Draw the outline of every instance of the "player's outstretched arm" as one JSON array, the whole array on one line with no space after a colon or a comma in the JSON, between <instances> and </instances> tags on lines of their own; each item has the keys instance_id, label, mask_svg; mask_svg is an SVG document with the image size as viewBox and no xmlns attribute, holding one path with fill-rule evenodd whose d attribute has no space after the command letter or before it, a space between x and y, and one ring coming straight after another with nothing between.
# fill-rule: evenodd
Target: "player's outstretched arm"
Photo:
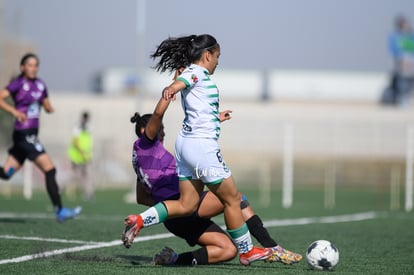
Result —
<instances>
[{"instance_id":1,"label":"player's outstretched arm","mask_svg":"<svg viewBox=\"0 0 414 275\"><path fill-rule=\"evenodd\" d=\"M49 99L47 98L45 98L42 103L43 108L44 108L47 113L53 113L54 111L54 109Z\"/></svg>"},{"instance_id":2,"label":"player's outstretched arm","mask_svg":"<svg viewBox=\"0 0 414 275\"><path fill-rule=\"evenodd\" d=\"M160 98L150 119L145 128L145 133L147 137L151 140L154 140L157 136L160 128L162 124L163 117L171 101L170 99L168 100L163 99L165 98Z\"/></svg>"},{"instance_id":3,"label":"player's outstretched arm","mask_svg":"<svg viewBox=\"0 0 414 275\"><path fill-rule=\"evenodd\" d=\"M176 98L176 93L186 88L186 87L185 83L179 80L175 80L172 84L165 88L164 89L162 93L162 97L165 99L170 99L175 100Z\"/></svg>"},{"instance_id":4,"label":"player's outstretched arm","mask_svg":"<svg viewBox=\"0 0 414 275\"><path fill-rule=\"evenodd\" d=\"M185 88L185 84L180 81L175 81L169 86L163 89L162 97L159 100L151 117L145 129L145 132L148 138L152 140L156 138L157 135L162 124L163 117L171 101L175 99L175 94L181 90Z\"/></svg>"}]
</instances>

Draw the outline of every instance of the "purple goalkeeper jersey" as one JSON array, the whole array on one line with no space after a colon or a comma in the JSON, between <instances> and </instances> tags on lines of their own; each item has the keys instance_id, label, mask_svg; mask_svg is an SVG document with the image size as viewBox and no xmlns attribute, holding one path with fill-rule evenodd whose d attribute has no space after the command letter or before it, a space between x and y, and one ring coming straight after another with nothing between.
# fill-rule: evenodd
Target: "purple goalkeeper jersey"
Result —
<instances>
[{"instance_id":1,"label":"purple goalkeeper jersey","mask_svg":"<svg viewBox=\"0 0 414 275\"><path fill-rule=\"evenodd\" d=\"M21 130L28 129L39 128L39 120L41 108L43 101L48 95L46 86L44 82L38 78L34 79L28 79L23 76L19 76L19 77L9 83L6 88L10 93L15 105L15 108L19 111L26 114L27 118L26 122L15 121L14 128L16 130Z\"/></svg>"},{"instance_id":2,"label":"purple goalkeeper jersey","mask_svg":"<svg viewBox=\"0 0 414 275\"><path fill-rule=\"evenodd\" d=\"M162 143L158 140L150 141L144 133L143 136L137 140L135 142L133 146L132 159L133 167L139 180L146 190L152 197L155 203L165 200L179 197L179 182L176 170L176 164L174 156L166 150Z\"/></svg>"}]
</instances>

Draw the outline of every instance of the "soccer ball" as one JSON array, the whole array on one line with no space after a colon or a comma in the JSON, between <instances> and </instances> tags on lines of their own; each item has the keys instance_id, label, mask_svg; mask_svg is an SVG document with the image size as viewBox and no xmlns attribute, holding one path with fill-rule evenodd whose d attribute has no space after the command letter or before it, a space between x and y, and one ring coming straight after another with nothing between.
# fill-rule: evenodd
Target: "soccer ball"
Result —
<instances>
[{"instance_id":1,"label":"soccer ball","mask_svg":"<svg viewBox=\"0 0 414 275\"><path fill-rule=\"evenodd\" d=\"M329 241L325 240L318 240L309 245L306 254L306 258L309 265L312 269L319 270L331 270L338 264L339 260L339 251L334 244Z\"/></svg>"}]
</instances>

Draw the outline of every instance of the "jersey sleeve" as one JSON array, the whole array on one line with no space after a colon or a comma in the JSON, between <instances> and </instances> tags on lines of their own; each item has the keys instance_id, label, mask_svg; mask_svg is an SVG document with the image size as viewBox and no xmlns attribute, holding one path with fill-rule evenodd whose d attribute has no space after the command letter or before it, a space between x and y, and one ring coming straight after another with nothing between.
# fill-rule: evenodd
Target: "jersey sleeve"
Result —
<instances>
[{"instance_id":1,"label":"jersey sleeve","mask_svg":"<svg viewBox=\"0 0 414 275\"><path fill-rule=\"evenodd\" d=\"M48 98L48 90L46 85L42 80L41 83L43 85L44 89L42 93L42 95L40 99L41 104L45 98Z\"/></svg>"},{"instance_id":2,"label":"jersey sleeve","mask_svg":"<svg viewBox=\"0 0 414 275\"><path fill-rule=\"evenodd\" d=\"M190 89L198 83L201 79L201 77L197 70L194 70L190 67L188 68L176 79L182 82L186 85L186 89Z\"/></svg>"},{"instance_id":3,"label":"jersey sleeve","mask_svg":"<svg viewBox=\"0 0 414 275\"><path fill-rule=\"evenodd\" d=\"M4 88L6 89L13 95L17 93L21 87L21 81L18 80L20 79L16 79L12 81Z\"/></svg>"}]
</instances>

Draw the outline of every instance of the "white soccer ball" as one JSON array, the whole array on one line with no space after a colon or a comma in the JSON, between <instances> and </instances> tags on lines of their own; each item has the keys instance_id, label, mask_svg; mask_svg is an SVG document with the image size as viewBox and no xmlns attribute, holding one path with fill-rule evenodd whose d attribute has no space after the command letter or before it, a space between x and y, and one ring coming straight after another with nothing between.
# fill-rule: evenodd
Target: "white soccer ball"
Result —
<instances>
[{"instance_id":1,"label":"white soccer ball","mask_svg":"<svg viewBox=\"0 0 414 275\"><path fill-rule=\"evenodd\" d=\"M334 244L329 241L325 240L318 240L309 245L306 254L306 258L309 265L312 269L319 270L331 270L338 264L339 260L339 251Z\"/></svg>"}]
</instances>

